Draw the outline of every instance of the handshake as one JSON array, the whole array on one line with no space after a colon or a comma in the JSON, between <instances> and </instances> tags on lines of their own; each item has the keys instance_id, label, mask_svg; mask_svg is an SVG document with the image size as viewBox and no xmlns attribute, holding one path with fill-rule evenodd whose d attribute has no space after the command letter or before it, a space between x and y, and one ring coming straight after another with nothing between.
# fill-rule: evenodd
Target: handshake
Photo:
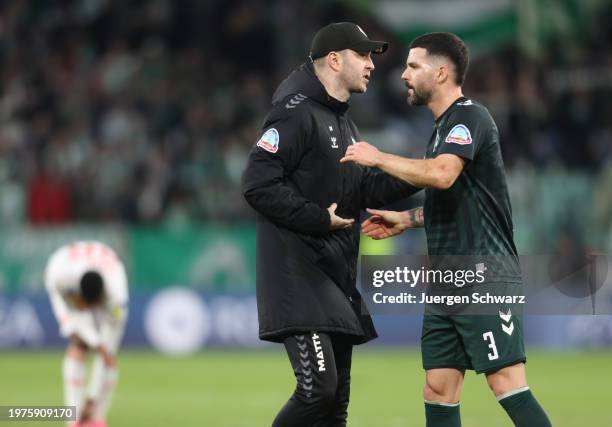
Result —
<instances>
[{"instance_id":1,"label":"handshake","mask_svg":"<svg viewBox=\"0 0 612 427\"><path fill-rule=\"evenodd\" d=\"M418 222L418 214L415 216L414 210L401 212L393 211L370 209L365 209L371 216L364 221L361 226L362 232L367 236L375 240L383 239L395 236L407 229L422 226L422 208L415 208L420 210L420 222ZM352 218L348 219L342 218L335 213L337 207L337 203L332 203L327 209L330 216L330 230L334 230L352 227L354 221Z\"/></svg>"}]
</instances>

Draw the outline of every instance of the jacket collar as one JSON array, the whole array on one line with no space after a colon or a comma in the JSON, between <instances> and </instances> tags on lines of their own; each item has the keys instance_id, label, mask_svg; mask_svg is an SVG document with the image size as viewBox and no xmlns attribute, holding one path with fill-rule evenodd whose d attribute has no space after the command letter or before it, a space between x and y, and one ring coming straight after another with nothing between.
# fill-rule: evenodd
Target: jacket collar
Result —
<instances>
[{"instance_id":1,"label":"jacket collar","mask_svg":"<svg viewBox=\"0 0 612 427\"><path fill-rule=\"evenodd\" d=\"M326 91L323 85L317 77L314 71L313 61L308 60L295 70L282 82L274 93L272 101L273 105L281 102L290 95L302 94L325 106L334 112L341 115L345 114L349 107L348 102L342 102L330 96Z\"/></svg>"}]
</instances>

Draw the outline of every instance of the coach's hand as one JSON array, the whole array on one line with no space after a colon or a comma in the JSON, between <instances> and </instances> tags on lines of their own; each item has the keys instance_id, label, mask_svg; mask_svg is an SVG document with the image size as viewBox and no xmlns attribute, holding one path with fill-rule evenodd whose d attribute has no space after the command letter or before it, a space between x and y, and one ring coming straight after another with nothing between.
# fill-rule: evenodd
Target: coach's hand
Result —
<instances>
[{"instance_id":1,"label":"coach's hand","mask_svg":"<svg viewBox=\"0 0 612 427\"><path fill-rule=\"evenodd\" d=\"M348 228L352 226L354 222L354 219L345 219L340 217L335 214L335 211L337 207L337 203L332 203L327 209L329 213L330 217L330 230L335 230L339 229Z\"/></svg>"},{"instance_id":2,"label":"coach's hand","mask_svg":"<svg viewBox=\"0 0 612 427\"><path fill-rule=\"evenodd\" d=\"M379 240L394 236L399 234L409 227L405 212L390 211L384 210L366 209L367 212L372 215L363 222L361 228L363 233L374 240Z\"/></svg>"},{"instance_id":3,"label":"coach's hand","mask_svg":"<svg viewBox=\"0 0 612 427\"><path fill-rule=\"evenodd\" d=\"M339 161L343 163L348 161L352 161L361 165L371 167L377 167L380 161L381 152L375 147L366 142L357 142L348 147L344 157Z\"/></svg>"}]
</instances>

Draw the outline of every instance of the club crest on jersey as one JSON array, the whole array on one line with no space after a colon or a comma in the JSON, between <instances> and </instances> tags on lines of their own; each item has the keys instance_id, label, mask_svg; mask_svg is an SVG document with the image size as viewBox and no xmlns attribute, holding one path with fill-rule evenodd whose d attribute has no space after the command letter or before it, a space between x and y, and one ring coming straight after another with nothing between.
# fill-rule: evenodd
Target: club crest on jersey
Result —
<instances>
[{"instance_id":1,"label":"club crest on jersey","mask_svg":"<svg viewBox=\"0 0 612 427\"><path fill-rule=\"evenodd\" d=\"M271 128L266 131L261 137L256 145L271 153L275 153L278 151L279 141L279 133L275 128Z\"/></svg>"},{"instance_id":2,"label":"club crest on jersey","mask_svg":"<svg viewBox=\"0 0 612 427\"><path fill-rule=\"evenodd\" d=\"M458 124L453 127L447 136L445 140L446 143L455 143L461 145L468 145L472 143L471 134L469 130L466 126L462 124Z\"/></svg>"}]
</instances>

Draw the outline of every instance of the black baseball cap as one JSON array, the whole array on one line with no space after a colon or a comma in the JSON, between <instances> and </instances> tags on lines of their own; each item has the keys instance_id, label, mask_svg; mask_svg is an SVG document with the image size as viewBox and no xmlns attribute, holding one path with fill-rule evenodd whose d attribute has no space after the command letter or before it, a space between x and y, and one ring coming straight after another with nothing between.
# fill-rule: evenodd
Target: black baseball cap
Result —
<instances>
[{"instance_id":1,"label":"black baseball cap","mask_svg":"<svg viewBox=\"0 0 612 427\"><path fill-rule=\"evenodd\" d=\"M383 41L376 41L370 40L364 31L356 24L349 22L331 23L324 27L317 32L312 41L310 52L310 56L313 60L324 56L333 51L340 51L346 49L351 49L358 52L370 52L378 54L384 53L388 47L388 43Z\"/></svg>"}]
</instances>

